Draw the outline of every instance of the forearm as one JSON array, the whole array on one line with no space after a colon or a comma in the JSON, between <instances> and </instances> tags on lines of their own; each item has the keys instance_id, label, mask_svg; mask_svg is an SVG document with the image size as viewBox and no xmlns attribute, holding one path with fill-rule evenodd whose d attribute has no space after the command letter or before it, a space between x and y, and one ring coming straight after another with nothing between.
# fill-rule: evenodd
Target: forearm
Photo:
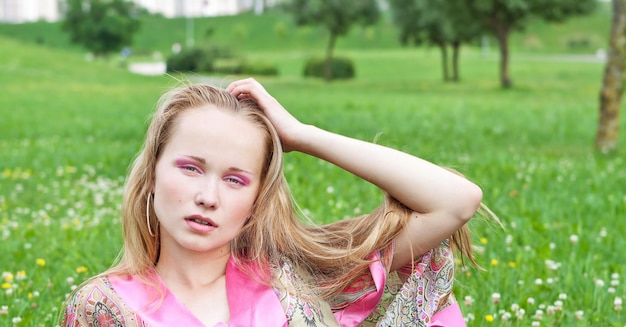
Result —
<instances>
[{"instance_id":1,"label":"forearm","mask_svg":"<svg viewBox=\"0 0 626 327\"><path fill-rule=\"evenodd\" d=\"M420 213L430 213L436 211L443 211L462 218L468 218L473 215L482 195L478 187L464 178L430 162L394 149L332 133L313 126L307 125L302 128L297 138L292 143L294 150L314 156L334 164L374 184L413 210Z\"/></svg>"}]
</instances>

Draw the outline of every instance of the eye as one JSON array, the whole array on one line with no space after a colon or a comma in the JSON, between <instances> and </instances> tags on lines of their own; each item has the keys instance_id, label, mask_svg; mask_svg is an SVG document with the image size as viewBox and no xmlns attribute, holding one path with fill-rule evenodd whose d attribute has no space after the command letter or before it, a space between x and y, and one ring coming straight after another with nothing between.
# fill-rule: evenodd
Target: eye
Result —
<instances>
[{"instance_id":1,"label":"eye","mask_svg":"<svg viewBox=\"0 0 626 327\"><path fill-rule=\"evenodd\" d=\"M183 172L188 173L198 174L203 172L200 169L194 165L186 164L182 165L178 165L178 168L182 170Z\"/></svg>"},{"instance_id":2,"label":"eye","mask_svg":"<svg viewBox=\"0 0 626 327\"><path fill-rule=\"evenodd\" d=\"M240 185L244 185L244 184L243 180L235 176L228 176L223 179L228 183L230 183Z\"/></svg>"},{"instance_id":3,"label":"eye","mask_svg":"<svg viewBox=\"0 0 626 327\"><path fill-rule=\"evenodd\" d=\"M195 167L191 166L185 166L181 167L183 170L192 172L196 172L199 170Z\"/></svg>"},{"instance_id":4,"label":"eye","mask_svg":"<svg viewBox=\"0 0 626 327\"><path fill-rule=\"evenodd\" d=\"M237 186L246 186L250 184L250 179L247 177L242 175L238 175L234 174L235 175L226 175L223 180L227 183L230 184Z\"/></svg>"}]
</instances>

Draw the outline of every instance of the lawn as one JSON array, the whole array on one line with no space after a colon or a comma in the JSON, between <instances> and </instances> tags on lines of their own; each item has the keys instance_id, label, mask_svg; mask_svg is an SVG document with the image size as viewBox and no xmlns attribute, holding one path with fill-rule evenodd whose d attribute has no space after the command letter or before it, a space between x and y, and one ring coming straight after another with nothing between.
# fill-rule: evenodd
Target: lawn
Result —
<instances>
[{"instance_id":1,"label":"lawn","mask_svg":"<svg viewBox=\"0 0 626 327\"><path fill-rule=\"evenodd\" d=\"M437 51L392 47L380 49L338 50L356 60L357 79L328 83L299 76L306 54L298 51L255 51L251 55L279 65L280 77L259 78L273 95L303 121L350 136L395 147L464 173L483 188L485 202L500 218L505 228L477 218L471 224L479 262L486 270L458 268L456 294L470 326L568 326L625 326L626 320L614 303L626 297L626 242L622 236L626 226L626 175L623 150L612 156L597 155L592 148L596 122L602 63L567 61L559 57L542 58L513 55L512 72L515 88L508 90L499 89L496 54L464 48L461 84L441 83ZM109 267L121 248L120 204L121 191L129 163L140 147L146 123L159 95L182 78L201 81L203 75L144 77L129 74L115 62L86 62L78 51L53 50L0 37L0 57L0 236L2 243L0 250L0 326L54 326L66 294L84 279ZM298 204L317 222L323 223L371 210L381 201L377 189L328 164L297 153L286 154L285 171ZM223 86L234 77L217 77ZM622 150L626 140L623 132L620 138Z\"/></svg>"}]
</instances>

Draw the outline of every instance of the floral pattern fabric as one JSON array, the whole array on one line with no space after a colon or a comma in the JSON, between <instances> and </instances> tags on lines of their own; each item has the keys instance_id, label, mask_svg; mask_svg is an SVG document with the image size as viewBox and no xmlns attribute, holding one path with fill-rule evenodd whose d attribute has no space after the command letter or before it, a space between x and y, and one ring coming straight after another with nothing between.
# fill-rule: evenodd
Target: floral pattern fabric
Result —
<instances>
[{"instance_id":1,"label":"floral pattern fabric","mask_svg":"<svg viewBox=\"0 0 626 327\"><path fill-rule=\"evenodd\" d=\"M452 291L454 276L454 262L451 248L447 242L443 243L418 258L410 265L386 275L384 289L380 298L370 297L368 301L376 300L373 311L363 304L363 299L369 294L378 291L371 273L366 271L356 282L339 295L327 302L321 301L303 296L306 292L298 288L301 275L287 262L271 270L276 284L288 287L275 287L274 291L284 311L280 313L286 316L288 325L308 327L319 326L357 326L352 322L346 323L335 317L339 311L350 309L364 310L358 326L400 327L405 326L425 327L436 326L454 327L465 326ZM129 307L112 286L108 278L104 276L93 279L76 292L68 303L63 321L62 327L148 327L140 315ZM383 266L382 270L384 275L391 262L393 250L389 249L378 254L381 260L375 264ZM454 308L453 323L441 323L436 315ZM180 310L180 314L191 314L186 311ZM141 315L150 314L142 311ZM287 293L284 289L292 290Z\"/></svg>"},{"instance_id":2,"label":"floral pattern fabric","mask_svg":"<svg viewBox=\"0 0 626 327\"><path fill-rule=\"evenodd\" d=\"M62 325L64 327L148 327L142 321L140 317L130 309L114 290L107 277L99 277L94 279L75 293L68 303Z\"/></svg>"}]
</instances>

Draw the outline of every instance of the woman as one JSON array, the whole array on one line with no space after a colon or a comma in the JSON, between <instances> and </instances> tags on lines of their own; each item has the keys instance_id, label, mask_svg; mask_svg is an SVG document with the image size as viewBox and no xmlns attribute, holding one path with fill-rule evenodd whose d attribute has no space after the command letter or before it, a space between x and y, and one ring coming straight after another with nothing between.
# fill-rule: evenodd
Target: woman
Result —
<instances>
[{"instance_id":1,"label":"woman","mask_svg":"<svg viewBox=\"0 0 626 327\"><path fill-rule=\"evenodd\" d=\"M452 294L453 263L450 239L473 263L465 225L480 205L482 194L480 188L459 175L416 157L382 146L338 135L298 121L253 78L232 82L225 91L206 85L191 85L171 91L162 98L149 128L143 149L135 160L126 185L123 210L124 250L118 265L85 282L67 301L63 326L354 326L359 325L400 326L459 326L465 324ZM282 171L282 151L299 151L332 163L376 185L387 194L381 206L370 214L322 226L302 223L298 218Z\"/></svg>"}]
</instances>

